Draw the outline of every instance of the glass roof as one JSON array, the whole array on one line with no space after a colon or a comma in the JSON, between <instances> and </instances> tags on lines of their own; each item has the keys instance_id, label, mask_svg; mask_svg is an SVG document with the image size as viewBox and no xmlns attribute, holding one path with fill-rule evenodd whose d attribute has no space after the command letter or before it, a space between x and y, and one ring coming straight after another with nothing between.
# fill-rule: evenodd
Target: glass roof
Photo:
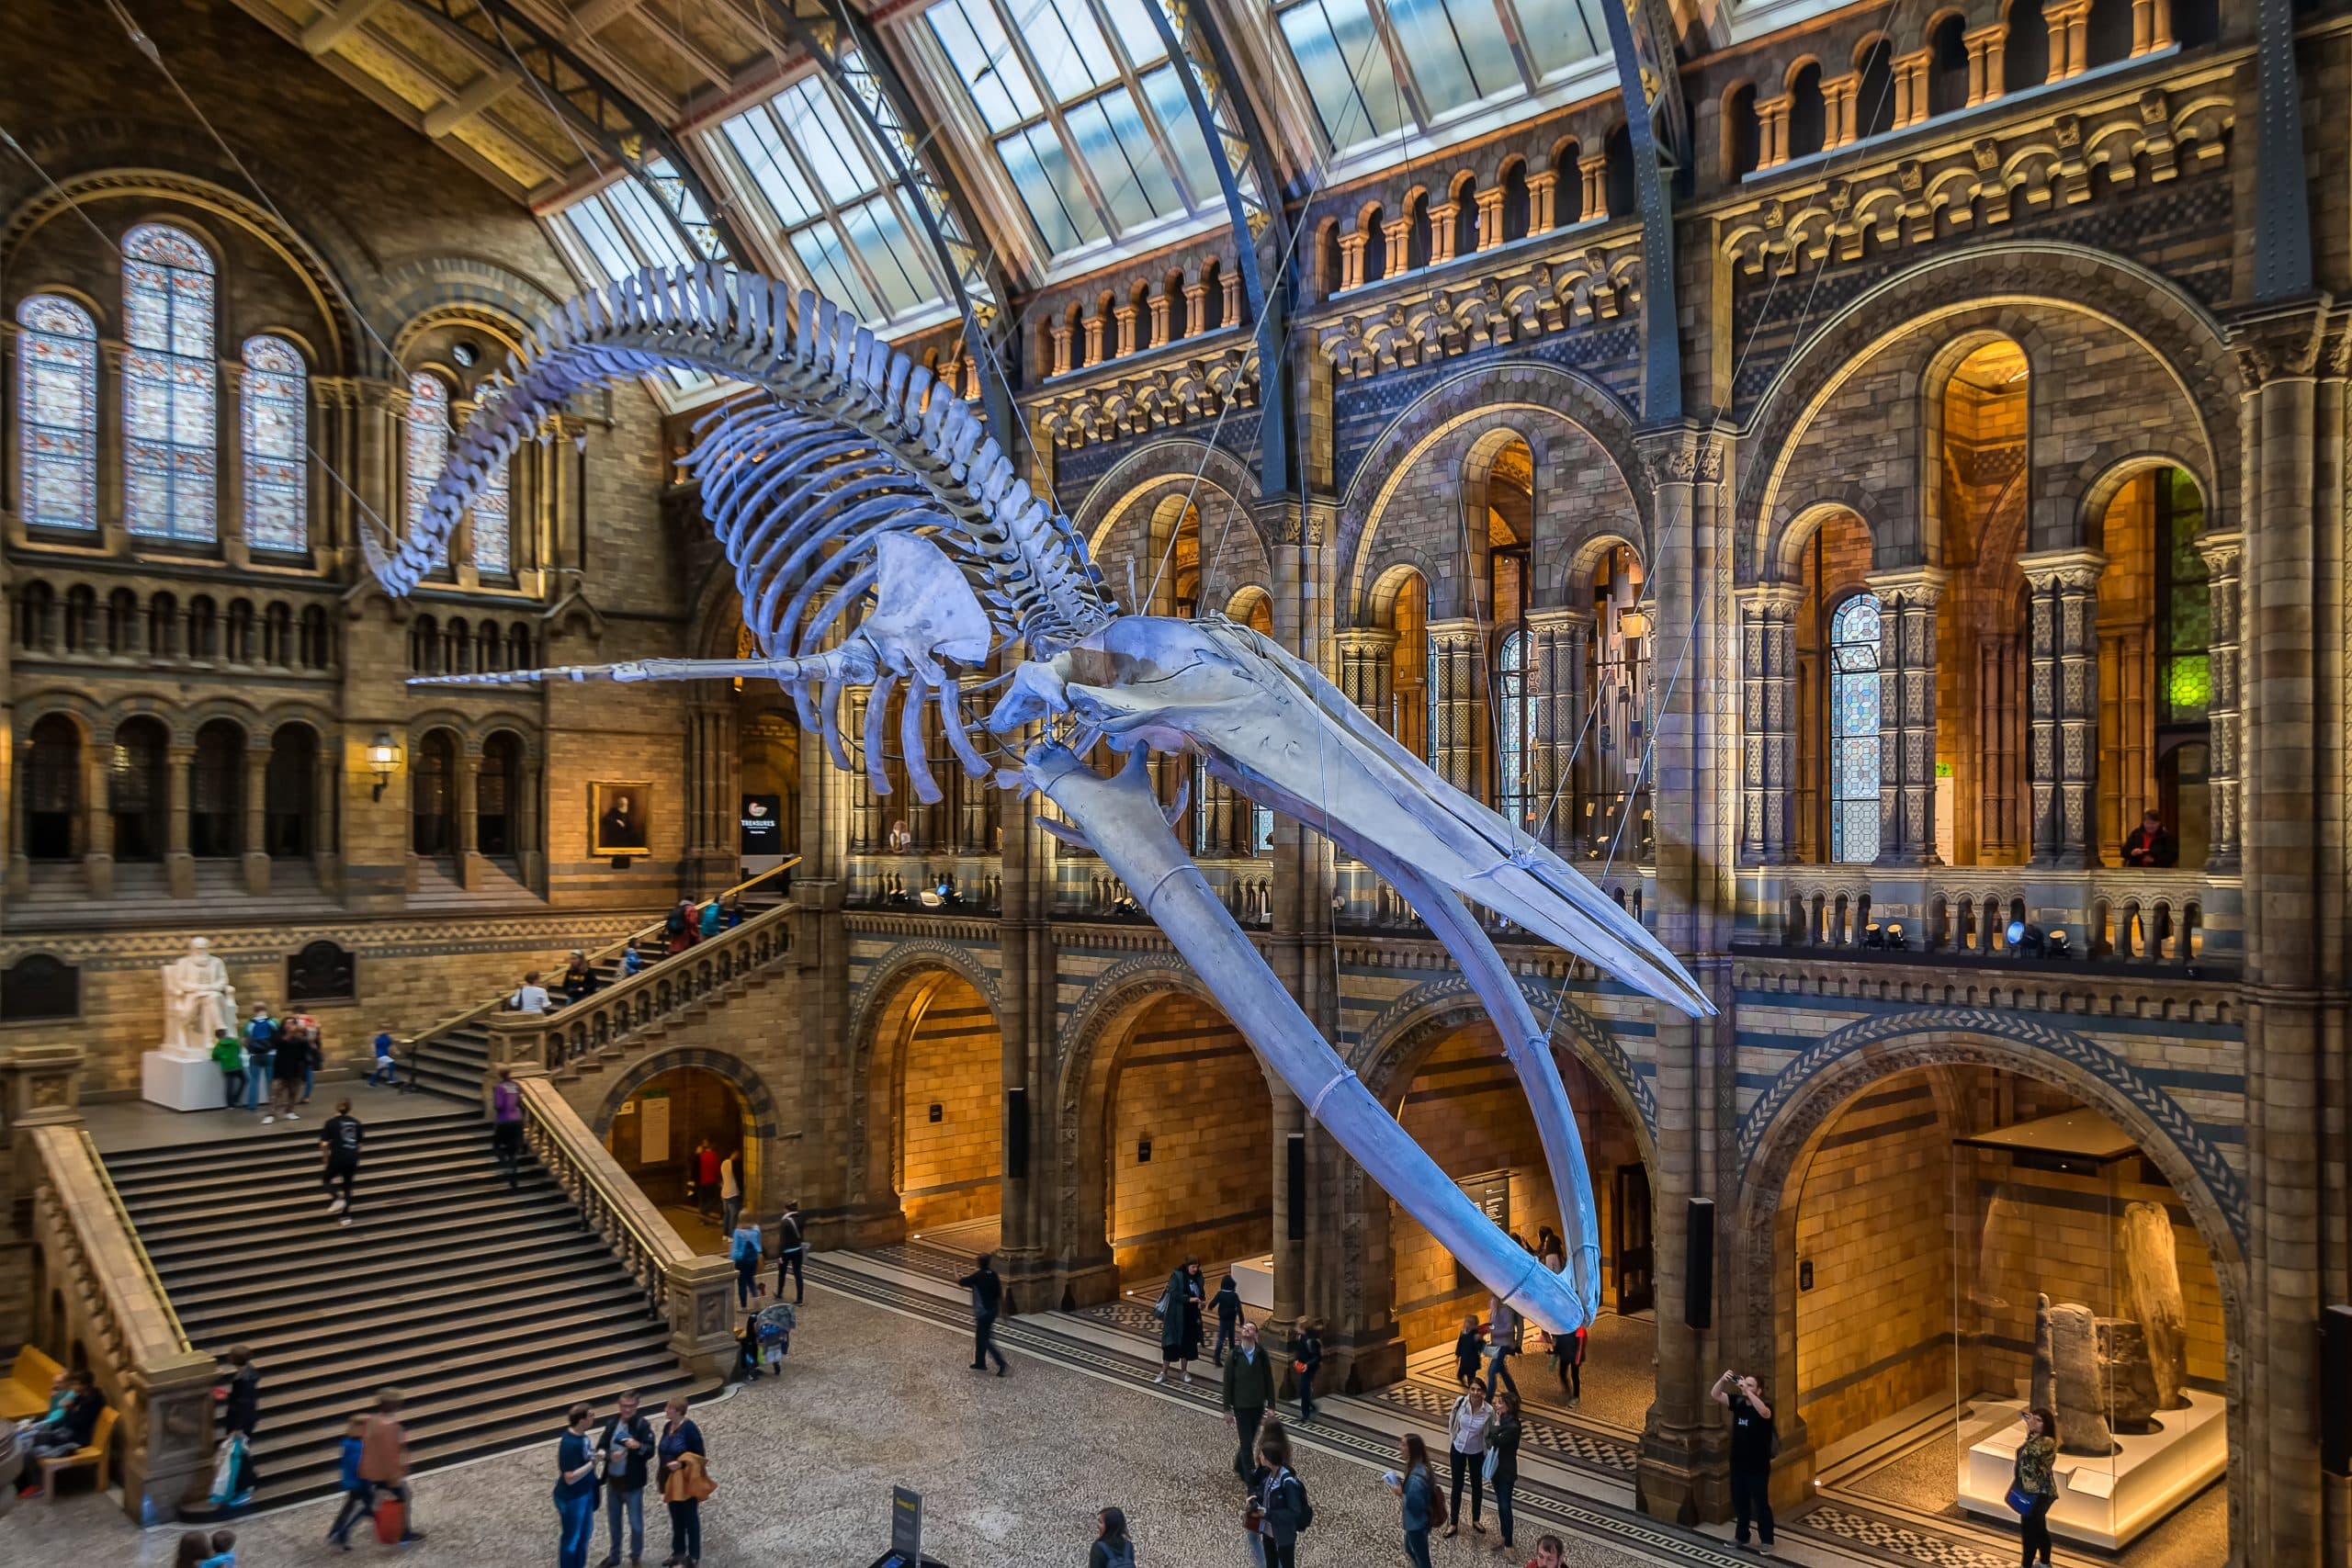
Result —
<instances>
[{"instance_id":1,"label":"glass roof","mask_svg":"<svg viewBox=\"0 0 2352 1568\"><path fill-rule=\"evenodd\" d=\"M674 220L637 180L626 175L550 215L549 220L575 270L591 283L608 283L648 267L689 265L707 259L702 236L707 233L707 220L678 184L670 186L681 201L682 220ZM665 375L680 390L692 391L714 385L712 378L673 369ZM674 173L664 160L656 160L647 166L654 179L675 181ZM688 228L702 231L690 240Z\"/></svg>"},{"instance_id":2,"label":"glass roof","mask_svg":"<svg viewBox=\"0 0 2352 1568\"><path fill-rule=\"evenodd\" d=\"M1220 201L1208 152L1146 6L1155 0L940 0L925 12L929 27L991 141L1046 251L1054 257L1189 219Z\"/></svg>"}]
</instances>

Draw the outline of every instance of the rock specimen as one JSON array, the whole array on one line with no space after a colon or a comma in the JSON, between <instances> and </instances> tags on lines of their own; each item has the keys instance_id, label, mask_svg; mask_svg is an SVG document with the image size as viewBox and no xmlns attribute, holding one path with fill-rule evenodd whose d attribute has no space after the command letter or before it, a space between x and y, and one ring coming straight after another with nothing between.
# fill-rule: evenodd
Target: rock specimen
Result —
<instances>
[{"instance_id":1,"label":"rock specimen","mask_svg":"<svg viewBox=\"0 0 2352 1568\"><path fill-rule=\"evenodd\" d=\"M2113 1432L2143 1436L2163 1430L2154 1415L2158 1407L2157 1385L2150 1358L2150 1348L2141 1323L2130 1316L2096 1319L2098 1347L2107 1397L2107 1409Z\"/></svg>"},{"instance_id":2,"label":"rock specimen","mask_svg":"<svg viewBox=\"0 0 2352 1568\"><path fill-rule=\"evenodd\" d=\"M2058 1424L2062 1452L2077 1455L2107 1456L2118 1450L2108 1417L2108 1397L2097 1317L2089 1307L2075 1303L2049 1306L2046 1316L2052 1409Z\"/></svg>"},{"instance_id":3,"label":"rock specimen","mask_svg":"<svg viewBox=\"0 0 2352 1568\"><path fill-rule=\"evenodd\" d=\"M2143 1329L2154 1385L2156 1409L2168 1410L2187 1408L2187 1338L2184 1304L2172 1224L2162 1206L2141 1200L2127 1204L2120 1224L2120 1249L2123 1263L2124 1309Z\"/></svg>"}]
</instances>

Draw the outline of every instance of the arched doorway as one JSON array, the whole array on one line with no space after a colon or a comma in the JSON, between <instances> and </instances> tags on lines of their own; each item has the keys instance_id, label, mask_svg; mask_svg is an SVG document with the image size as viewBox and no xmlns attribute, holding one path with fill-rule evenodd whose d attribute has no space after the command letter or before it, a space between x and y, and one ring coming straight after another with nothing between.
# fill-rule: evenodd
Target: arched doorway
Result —
<instances>
[{"instance_id":1,"label":"arched doorway","mask_svg":"<svg viewBox=\"0 0 2352 1568\"><path fill-rule=\"evenodd\" d=\"M1254 1050L1215 1005L1189 992L1164 992L1142 1006L1114 1046L1105 1100L1104 1239L1125 1289L1150 1295L1187 1255L1200 1259L1213 1292L1222 1271L1232 1269L1246 1303L1270 1311L1272 1306L1272 1129L1271 1094Z\"/></svg>"},{"instance_id":2,"label":"arched doorway","mask_svg":"<svg viewBox=\"0 0 2352 1568\"><path fill-rule=\"evenodd\" d=\"M2024 1406L2046 1405L2059 1412L2061 1500L2052 1530L2071 1544L2207 1568L2227 1557L2228 1299L2205 1214L2122 1125L2118 1109L2007 1064L2002 1052L1959 1052L1959 1060L1906 1066L1898 1054L1881 1073L1825 1089L1800 1143L1756 1167L1780 1204L1768 1220L1750 1211L1738 1230L1772 1252L1758 1293L1772 1302L1770 1386L1786 1451L1804 1451L1825 1494L2006 1533L2013 1518L2003 1502Z\"/></svg>"},{"instance_id":3,"label":"arched doorway","mask_svg":"<svg viewBox=\"0 0 2352 1568\"><path fill-rule=\"evenodd\" d=\"M521 848L523 752L522 740L511 731L500 730L484 741L476 786L476 852L511 864Z\"/></svg>"},{"instance_id":4,"label":"arched doorway","mask_svg":"<svg viewBox=\"0 0 2352 1568\"><path fill-rule=\"evenodd\" d=\"M298 722L282 725L272 734L265 780L265 818L266 852L274 859L301 858L334 840L329 825L313 823L319 747L318 735L309 725Z\"/></svg>"},{"instance_id":5,"label":"arched doorway","mask_svg":"<svg viewBox=\"0 0 2352 1568\"><path fill-rule=\"evenodd\" d=\"M718 1195L699 1190L696 1178L699 1151L707 1146L723 1159L731 1153L743 1159L743 1191L755 1193L759 1151L756 1120L743 1093L724 1076L705 1066L681 1066L659 1073L636 1087L612 1112L605 1132L605 1145L621 1166L688 1240L707 1251L723 1251Z\"/></svg>"},{"instance_id":6,"label":"arched doorway","mask_svg":"<svg viewBox=\"0 0 2352 1568\"><path fill-rule=\"evenodd\" d=\"M892 1184L908 1233L967 1232L978 1241L972 1251L989 1249L1001 1205L1002 1148L1002 1043L989 1002L961 974L935 969L915 981L896 1035L896 1097Z\"/></svg>"},{"instance_id":7,"label":"arched doorway","mask_svg":"<svg viewBox=\"0 0 2352 1568\"><path fill-rule=\"evenodd\" d=\"M226 858L243 853L245 735L234 721L219 717L203 725L198 731L188 785L188 829L190 852L198 859Z\"/></svg>"},{"instance_id":8,"label":"arched doorway","mask_svg":"<svg viewBox=\"0 0 2352 1568\"><path fill-rule=\"evenodd\" d=\"M432 729L414 747L413 776L411 782L412 852L424 857L444 857L456 853L455 785L458 763L455 737L446 729Z\"/></svg>"},{"instance_id":9,"label":"arched doorway","mask_svg":"<svg viewBox=\"0 0 2352 1568\"><path fill-rule=\"evenodd\" d=\"M162 859L167 844L167 799L168 734L161 721L150 716L128 719L117 729L108 773L108 793L116 860L129 862L156 862Z\"/></svg>"},{"instance_id":10,"label":"arched doorway","mask_svg":"<svg viewBox=\"0 0 2352 1568\"><path fill-rule=\"evenodd\" d=\"M19 795L22 801L22 848L28 859L34 861L69 861L81 853L83 756L82 729L72 717L52 712L32 725L20 769Z\"/></svg>"},{"instance_id":11,"label":"arched doorway","mask_svg":"<svg viewBox=\"0 0 2352 1568\"><path fill-rule=\"evenodd\" d=\"M1392 1102L1403 1128L1496 1224L1533 1248L1544 1230L1563 1231L1556 1192L1525 1092L1490 1021L1450 1020L1426 1038ZM1600 1424L1637 1432L1655 1396L1654 1264L1649 1177L1634 1125L1594 1072L1556 1044L1554 1051L1577 1122L1595 1199L1601 1258L1601 1309L1589 1335L1577 1414ZM1487 1321L1490 1292L1393 1199L1385 1201L1390 1308L1413 1378L1452 1384L1454 1344L1465 1318ZM1545 1363L1545 1341L1532 1328L1523 1332L1512 1369L1524 1402L1566 1404L1569 1400Z\"/></svg>"}]
</instances>

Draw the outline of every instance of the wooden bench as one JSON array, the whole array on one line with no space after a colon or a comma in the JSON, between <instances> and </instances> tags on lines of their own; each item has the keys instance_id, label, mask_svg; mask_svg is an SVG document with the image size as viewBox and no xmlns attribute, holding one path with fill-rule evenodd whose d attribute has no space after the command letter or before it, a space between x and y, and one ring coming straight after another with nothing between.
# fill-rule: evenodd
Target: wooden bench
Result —
<instances>
[{"instance_id":1,"label":"wooden bench","mask_svg":"<svg viewBox=\"0 0 2352 1568\"><path fill-rule=\"evenodd\" d=\"M96 1471L96 1489L102 1493L107 1490L109 1478L110 1443L119 1413L109 1405L101 1411L96 1422L91 1444L70 1454L42 1459L40 1462L44 1499L53 1501L55 1478L62 1471L94 1465Z\"/></svg>"},{"instance_id":2,"label":"wooden bench","mask_svg":"<svg viewBox=\"0 0 2352 1568\"><path fill-rule=\"evenodd\" d=\"M17 1353L9 1380L0 1383L0 1419L17 1421L44 1415L49 1409L55 1380L62 1370L58 1362L28 1343Z\"/></svg>"}]
</instances>

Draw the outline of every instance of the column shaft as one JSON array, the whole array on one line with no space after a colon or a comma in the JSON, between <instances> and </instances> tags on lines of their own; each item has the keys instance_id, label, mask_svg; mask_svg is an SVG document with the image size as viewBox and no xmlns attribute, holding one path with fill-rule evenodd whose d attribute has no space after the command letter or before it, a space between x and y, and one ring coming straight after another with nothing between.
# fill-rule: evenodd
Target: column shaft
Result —
<instances>
[{"instance_id":1,"label":"column shaft","mask_svg":"<svg viewBox=\"0 0 2352 1568\"><path fill-rule=\"evenodd\" d=\"M2095 825L2098 701L2096 585L2106 558L2095 551L2064 550L2026 555L2018 560L2029 589L2028 701L2029 705L2028 783L2033 864L2077 868L2096 863L2090 841Z\"/></svg>"}]
</instances>

